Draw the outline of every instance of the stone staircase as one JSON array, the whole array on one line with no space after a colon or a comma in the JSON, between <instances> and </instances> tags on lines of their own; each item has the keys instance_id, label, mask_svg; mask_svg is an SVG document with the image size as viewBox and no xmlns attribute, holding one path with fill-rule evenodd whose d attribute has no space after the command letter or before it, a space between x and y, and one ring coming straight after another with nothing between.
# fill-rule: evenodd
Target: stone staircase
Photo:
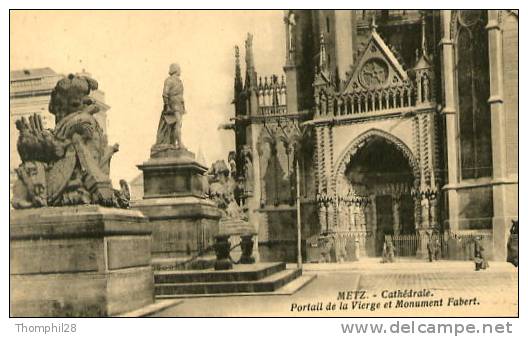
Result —
<instances>
[{"instance_id":1,"label":"stone staircase","mask_svg":"<svg viewBox=\"0 0 528 337\"><path fill-rule=\"evenodd\" d=\"M285 285L301 276L302 271L298 269L286 269L286 265L283 261L278 263L263 263L240 265L235 265L232 270L215 271L214 269L196 270L168 271L158 271L154 273L155 289L155 295L157 299L162 299L179 297L203 295L238 294L271 293L277 290Z\"/></svg>"}]
</instances>

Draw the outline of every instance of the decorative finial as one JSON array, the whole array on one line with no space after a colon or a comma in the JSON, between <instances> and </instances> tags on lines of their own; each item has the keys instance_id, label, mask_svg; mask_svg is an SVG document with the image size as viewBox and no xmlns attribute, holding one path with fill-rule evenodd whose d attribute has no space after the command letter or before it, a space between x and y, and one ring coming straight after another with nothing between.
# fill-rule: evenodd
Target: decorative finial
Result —
<instances>
[{"instance_id":1,"label":"decorative finial","mask_svg":"<svg viewBox=\"0 0 528 337\"><path fill-rule=\"evenodd\" d=\"M320 38L320 45L319 66L321 70L325 69L327 63L326 56L326 49L325 45L324 34L321 33Z\"/></svg>"},{"instance_id":2,"label":"decorative finial","mask_svg":"<svg viewBox=\"0 0 528 337\"><path fill-rule=\"evenodd\" d=\"M423 56L427 56L427 52L426 33L426 16L425 11L422 12L421 23L422 32L421 39L421 48L422 54Z\"/></svg>"},{"instance_id":3,"label":"decorative finial","mask_svg":"<svg viewBox=\"0 0 528 337\"><path fill-rule=\"evenodd\" d=\"M246 67L249 68L253 68L254 66L252 45L253 35L250 33L248 33L247 36L245 43L246 55Z\"/></svg>"},{"instance_id":4,"label":"decorative finial","mask_svg":"<svg viewBox=\"0 0 528 337\"><path fill-rule=\"evenodd\" d=\"M296 22L295 13L291 10L288 15L285 19L288 29L288 61L293 61L294 59L295 47L295 30Z\"/></svg>"},{"instance_id":5,"label":"decorative finial","mask_svg":"<svg viewBox=\"0 0 528 337\"><path fill-rule=\"evenodd\" d=\"M242 81L240 63L240 57L239 48L236 44L235 47L235 99L240 91L241 91L243 86Z\"/></svg>"},{"instance_id":6,"label":"decorative finial","mask_svg":"<svg viewBox=\"0 0 528 337\"><path fill-rule=\"evenodd\" d=\"M252 33L248 33L245 42L245 46L246 54L245 58L246 66L246 77L245 88L254 88L257 84L257 74L255 68L252 45L253 37Z\"/></svg>"},{"instance_id":7,"label":"decorative finial","mask_svg":"<svg viewBox=\"0 0 528 337\"><path fill-rule=\"evenodd\" d=\"M376 31L377 27L378 27L376 23L376 15L374 12L371 18L370 28L372 32Z\"/></svg>"}]
</instances>

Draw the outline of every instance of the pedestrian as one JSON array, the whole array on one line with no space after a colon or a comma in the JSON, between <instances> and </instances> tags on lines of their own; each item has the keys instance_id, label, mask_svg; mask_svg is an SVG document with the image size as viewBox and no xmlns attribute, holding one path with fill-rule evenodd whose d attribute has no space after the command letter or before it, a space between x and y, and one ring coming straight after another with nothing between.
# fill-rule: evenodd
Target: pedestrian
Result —
<instances>
[{"instance_id":1,"label":"pedestrian","mask_svg":"<svg viewBox=\"0 0 528 337\"><path fill-rule=\"evenodd\" d=\"M484 250L484 248L481 241L481 237L477 236L475 239L474 256L475 267L475 271L483 270L488 268L490 266L489 265L485 257Z\"/></svg>"},{"instance_id":2,"label":"pedestrian","mask_svg":"<svg viewBox=\"0 0 528 337\"><path fill-rule=\"evenodd\" d=\"M358 260L359 262L360 258L360 243L359 238L356 237L355 240L354 253L357 261Z\"/></svg>"},{"instance_id":3,"label":"pedestrian","mask_svg":"<svg viewBox=\"0 0 528 337\"><path fill-rule=\"evenodd\" d=\"M512 226L510 230L510 235L508 239L507 248L507 262L509 262L515 266L516 267L518 267L518 259L519 261L518 252L518 232L519 234L518 225L518 220L512 220Z\"/></svg>"},{"instance_id":4,"label":"pedestrian","mask_svg":"<svg viewBox=\"0 0 528 337\"><path fill-rule=\"evenodd\" d=\"M394 247L392 243L392 240L388 239L388 240L384 242L382 256L382 263L393 263L394 261Z\"/></svg>"},{"instance_id":5,"label":"pedestrian","mask_svg":"<svg viewBox=\"0 0 528 337\"><path fill-rule=\"evenodd\" d=\"M382 259L381 263L385 263L389 262L387 260L387 246L385 241L383 244L382 255Z\"/></svg>"},{"instance_id":6,"label":"pedestrian","mask_svg":"<svg viewBox=\"0 0 528 337\"><path fill-rule=\"evenodd\" d=\"M438 237L437 236L434 240L435 244L434 257L434 259L438 261L440 259L441 253L441 245L440 241Z\"/></svg>"},{"instance_id":7,"label":"pedestrian","mask_svg":"<svg viewBox=\"0 0 528 337\"><path fill-rule=\"evenodd\" d=\"M427 244L427 248L428 254L429 262L433 262L434 258L435 260L436 250L436 241L432 236L428 238L430 239L429 240Z\"/></svg>"}]
</instances>

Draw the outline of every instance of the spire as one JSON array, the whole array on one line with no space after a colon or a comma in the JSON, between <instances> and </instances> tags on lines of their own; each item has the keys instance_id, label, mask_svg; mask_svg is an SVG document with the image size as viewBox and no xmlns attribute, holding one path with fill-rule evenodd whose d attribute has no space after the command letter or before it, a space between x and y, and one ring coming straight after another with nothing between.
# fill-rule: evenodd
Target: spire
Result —
<instances>
[{"instance_id":1,"label":"spire","mask_svg":"<svg viewBox=\"0 0 528 337\"><path fill-rule=\"evenodd\" d=\"M287 27L287 62L291 64L292 63L294 63L295 57L295 35L296 17L295 13L291 10L290 9L284 19Z\"/></svg>"},{"instance_id":2,"label":"spire","mask_svg":"<svg viewBox=\"0 0 528 337\"><path fill-rule=\"evenodd\" d=\"M426 23L425 16L426 18L425 12L426 11L422 12L421 25L421 48L422 54L423 56L427 56L427 52L426 33Z\"/></svg>"},{"instance_id":3,"label":"spire","mask_svg":"<svg viewBox=\"0 0 528 337\"><path fill-rule=\"evenodd\" d=\"M327 68L327 63L326 48L325 43L324 36L321 32L320 38L320 42L319 61L319 67L321 71Z\"/></svg>"},{"instance_id":4,"label":"spire","mask_svg":"<svg viewBox=\"0 0 528 337\"><path fill-rule=\"evenodd\" d=\"M320 36L319 47L319 60L318 64L315 68L315 76L313 86L325 85L329 85L331 76L328 70L328 64L327 57L326 46L323 33L322 32Z\"/></svg>"},{"instance_id":5,"label":"spire","mask_svg":"<svg viewBox=\"0 0 528 337\"><path fill-rule=\"evenodd\" d=\"M415 69L422 69L429 68L431 65L427 49L426 30L426 15L425 11L422 11L421 16L421 41L420 48L415 50L416 56L416 62Z\"/></svg>"},{"instance_id":6,"label":"spire","mask_svg":"<svg viewBox=\"0 0 528 337\"><path fill-rule=\"evenodd\" d=\"M235 96L235 100L238 96L238 95L242 90L242 80L241 75L240 60L240 56L239 47L235 45L235 77L234 84Z\"/></svg>"},{"instance_id":7,"label":"spire","mask_svg":"<svg viewBox=\"0 0 528 337\"><path fill-rule=\"evenodd\" d=\"M253 35L248 32L245 43L246 57L245 62L246 60L246 77L245 88L250 88L256 86L257 74L255 69L252 46Z\"/></svg>"},{"instance_id":8,"label":"spire","mask_svg":"<svg viewBox=\"0 0 528 337\"><path fill-rule=\"evenodd\" d=\"M247 37L245 42L246 56L246 68L247 70L252 69L254 69L254 63L252 45L253 35L249 33L248 32Z\"/></svg>"}]
</instances>

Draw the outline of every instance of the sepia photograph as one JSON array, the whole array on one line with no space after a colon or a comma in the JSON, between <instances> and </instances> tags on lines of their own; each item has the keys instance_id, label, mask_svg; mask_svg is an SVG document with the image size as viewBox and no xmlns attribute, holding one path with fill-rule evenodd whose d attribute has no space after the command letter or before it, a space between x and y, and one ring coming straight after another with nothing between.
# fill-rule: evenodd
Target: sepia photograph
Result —
<instances>
[{"instance_id":1,"label":"sepia photograph","mask_svg":"<svg viewBox=\"0 0 528 337\"><path fill-rule=\"evenodd\" d=\"M198 317L519 318L519 9L389 9L161 10L49 10L9 9L9 313L10 318L157 317ZM499 329L484 319L480 331ZM341 332L356 333L351 326Z\"/></svg>"}]
</instances>

